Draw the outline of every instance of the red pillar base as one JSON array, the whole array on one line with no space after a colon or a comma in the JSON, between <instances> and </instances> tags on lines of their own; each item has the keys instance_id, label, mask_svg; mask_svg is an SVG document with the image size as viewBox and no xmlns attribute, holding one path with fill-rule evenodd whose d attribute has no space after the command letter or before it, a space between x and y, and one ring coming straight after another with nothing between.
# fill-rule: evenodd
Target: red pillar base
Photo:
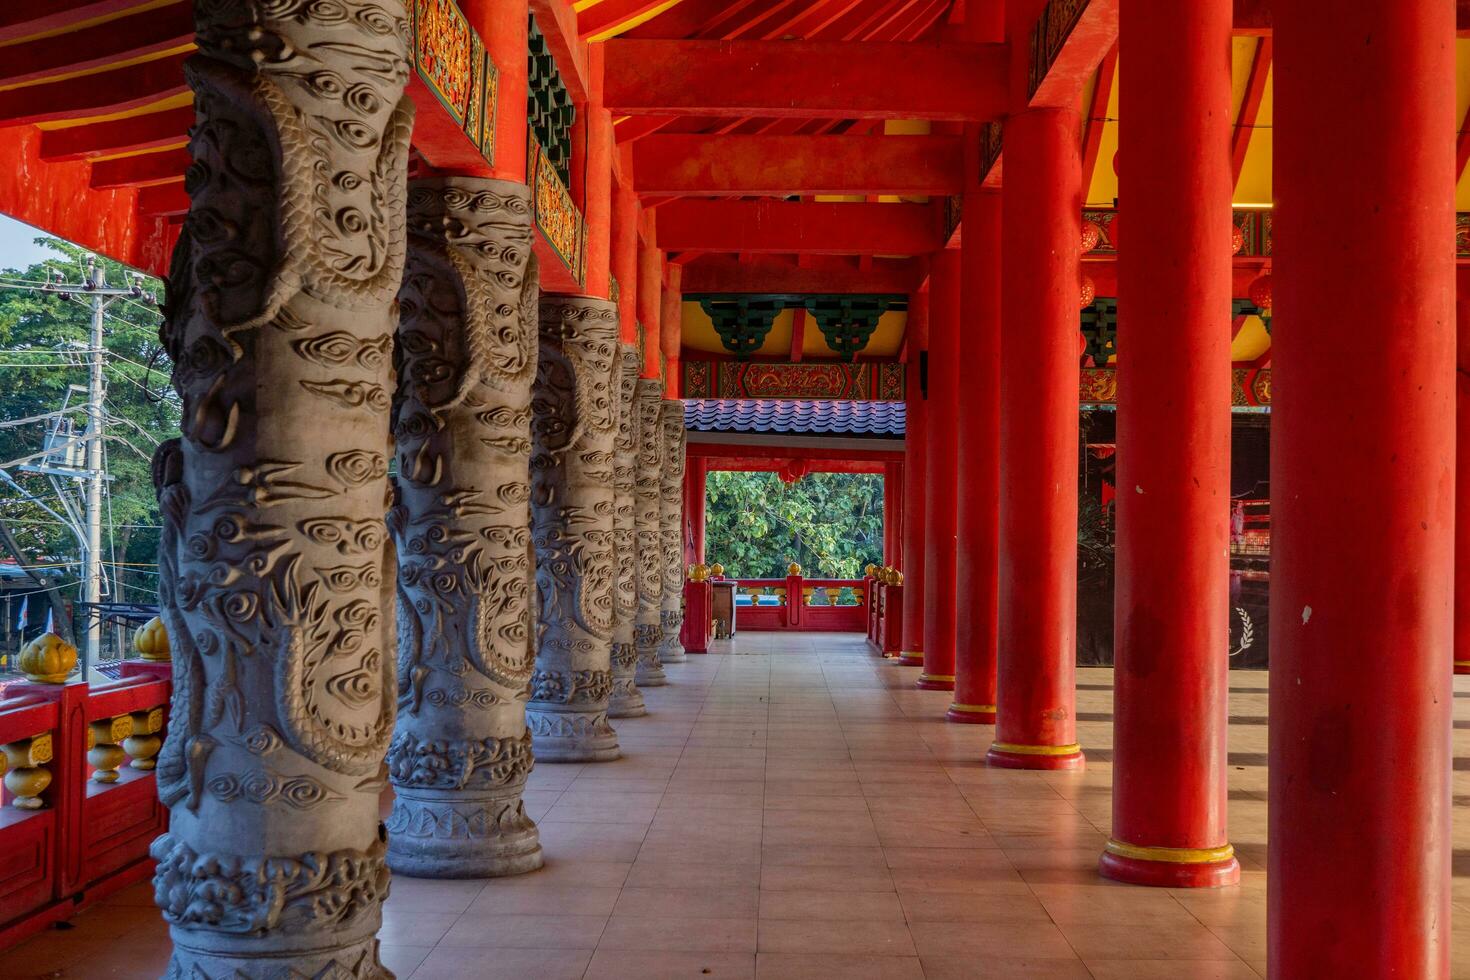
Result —
<instances>
[{"instance_id":1,"label":"red pillar base","mask_svg":"<svg viewBox=\"0 0 1470 980\"><path fill-rule=\"evenodd\" d=\"M1098 863L1101 876L1123 883L1155 887L1186 888L1219 887L1239 884L1240 868L1231 845L1216 848L1200 849L1145 847L1110 840Z\"/></svg>"},{"instance_id":2,"label":"red pillar base","mask_svg":"<svg viewBox=\"0 0 1470 980\"><path fill-rule=\"evenodd\" d=\"M923 651L902 651L898 653L897 665L902 666L915 666L922 667L924 662Z\"/></svg>"},{"instance_id":3,"label":"red pillar base","mask_svg":"<svg viewBox=\"0 0 1470 980\"><path fill-rule=\"evenodd\" d=\"M1470 661L1460 661L1456 660L1454 664L1454 674L1470 674Z\"/></svg>"},{"instance_id":4,"label":"red pillar base","mask_svg":"<svg viewBox=\"0 0 1470 980\"><path fill-rule=\"evenodd\" d=\"M945 675L922 673L916 683L917 688L922 690L951 691L955 690L955 675Z\"/></svg>"},{"instance_id":5,"label":"red pillar base","mask_svg":"<svg viewBox=\"0 0 1470 980\"><path fill-rule=\"evenodd\" d=\"M992 705L967 705L956 702L951 705L946 714L946 720L952 723L994 725L996 720L996 707Z\"/></svg>"},{"instance_id":6,"label":"red pillar base","mask_svg":"<svg viewBox=\"0 0 1470 980\"><path fill-rule=\"evenodd\" d=\"M997 768L1037 770L1071 770L1085 768L1085 758L1078 744L1063 746L1037 745L1022 745L994 742L986 754L986 765Z\"/></svg>"}]
</instances>

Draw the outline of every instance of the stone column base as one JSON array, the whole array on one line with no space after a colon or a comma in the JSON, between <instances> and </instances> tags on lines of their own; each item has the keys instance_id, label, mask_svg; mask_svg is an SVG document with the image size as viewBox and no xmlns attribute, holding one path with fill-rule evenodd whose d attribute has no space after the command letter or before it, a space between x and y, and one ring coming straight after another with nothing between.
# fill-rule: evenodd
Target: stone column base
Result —
<instances>
[{"instance_id":1,"label":"stone column base","mask_svg":"<svg viewBox=\"0 0 1470 980\"><path fill-rule=\"evenodd\" d=\"M523 784L504 792L480 795L458 790L396 789L392 809L386 825L389 832L388 865L395 874L427 878L475 878L511 876L538 869L544 864L537 826L525 814L521 796Z\"/></svg>"}]
</instances>

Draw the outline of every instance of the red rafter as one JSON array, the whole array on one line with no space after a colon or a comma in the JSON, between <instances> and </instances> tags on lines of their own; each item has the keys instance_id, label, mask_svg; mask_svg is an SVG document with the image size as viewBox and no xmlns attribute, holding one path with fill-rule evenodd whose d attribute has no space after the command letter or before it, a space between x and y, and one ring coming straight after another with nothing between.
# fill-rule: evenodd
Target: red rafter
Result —
<instances>
[{"instance_id":1,"label":"red rafter","mask_svg":"<svg viewBox=\"0 0 1470 980\"><path fill-rule=\"evenodd\" d=\"M6 86L60 74L95 68L181 46L193 40L195 27L190 4L180 3L140 15L111 21L91 27L7 46L0 61L0 85Z\"/></svg>"},{"instance_id":2,"label":"red rafter","mask_svg":"<svg viewBox=\"0 0 1470 980\"><path fill-rule=\"evenodd\" d=\"M129 117L117 120L42 132L40 155L48 161L77 159L157 148L177 143L185 139L189 128L195 120L195 111L191 106Z\"/></svg>"},{"instance_id":3,"label":"red rafter","mask_svg":"<svg viewBox=\"0 0 1470 980\"><path fill-rule=\"evenodd\" d=\"M183 63L188 55L178 54L99 73L32 85L0 92L0 124L11 125L80 118L137 108L187 90L183 73Z\"/></svg>"},{"instance_id":4,"label":"red rafter","mask_svg":"<svg viewBox=\"0 0 1470 980\"><path fill-rule=\"evenodd\" d=\"M650 11L661 5L666 0L601 0L603 1L577 15L577 24L579 36L584 39L597 35Z\"/></svg>"},{"instance_id":5,"label":"red rafter","mask_svg":"<svg viewBox=\"0 0 1470 980\"><path fill-rule=\"evenodd\" d=\"M111 189L128 186L143 186L182 181L185 171L192 162L192 157L188 150L179 149L138 155L97 162L92 165L90 184L95 189Z\"/></svg>"},{"instance_id":6,"label":"red rafter","mask_svg":"<svg viewBox=\"0 0 1470 980\"><path fill-rule=\"evenodd\" d=\"M1231 145L1232 172L1234 180L1238 181L1249 146L1269 75L1273 52L1272 37L1266 36L1259 40L1250 70L1245 93L1232 136Z\"/></svg>"}]
</instances>

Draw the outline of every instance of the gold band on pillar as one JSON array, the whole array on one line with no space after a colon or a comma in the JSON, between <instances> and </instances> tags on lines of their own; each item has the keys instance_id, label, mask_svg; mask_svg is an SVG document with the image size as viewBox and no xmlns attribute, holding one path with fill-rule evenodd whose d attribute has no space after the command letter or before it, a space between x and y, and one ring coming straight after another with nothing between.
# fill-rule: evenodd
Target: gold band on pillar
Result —
<instances>
[{"instance_id":1,"label":"gold band on pillar","mask_svg":"<svg viewBox=\"0 0 1470 980\"><path fill-rule=\"evenodd\" d=\"M1105 846L1106 852L1125 859L1185 864L1209 864L1227 861L1234 857L1234 847L1228 843L1214 848L1182 848L1141 846L1110 839Z\"/></svg>"}]
</instances>

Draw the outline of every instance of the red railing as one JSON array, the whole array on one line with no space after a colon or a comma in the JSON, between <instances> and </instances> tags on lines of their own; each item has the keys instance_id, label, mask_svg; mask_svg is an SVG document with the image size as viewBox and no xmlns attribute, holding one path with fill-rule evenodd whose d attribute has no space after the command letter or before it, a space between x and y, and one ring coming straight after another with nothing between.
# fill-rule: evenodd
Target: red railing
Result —
<instances>
[{"instance_id":1,"label":"red railing","mask_svg":"<svg viewBox=\"0 0 1470 980\"><path fill-rule=\"evenodd\" d=\"M157 797L153 767L165 731L172 672L169 664L127 661L120 680L95 686L83 681L60 684L14 682L0 696L0 748L6 761L5 790L0 796L0 949L5 947L152 873L148 845L166 828L167 814Z\"/></svg>"},{"instance_id":2,"label":"red railing","mask_svg":"<svg viewBox=\"0 0 1470 980\"><path fill-rule=\"evenodd\" d=\"M809 579L797 574L780 579L737 579L736 630L772 631L864 632L868 617L868 604L871 592L866 579ZM816 601L819 595L825 595L827 602ZM742 602L740 597L748 597L749 603Z\"/></svg>"},{"instance_id":3,"label":"red railing","mask_svg":"<svg viewBox=\"0 0 1470 980\"><path fill-rule=\"evenodd\" d=\"M902 610L903 604L902 596L903 588L892 570L885 568L878 577L870 576L866 579L871 598L867 605L867 636L869 644L879 653L885 655L897 655L901 650Z\"/></svg>"}]
</instances>

